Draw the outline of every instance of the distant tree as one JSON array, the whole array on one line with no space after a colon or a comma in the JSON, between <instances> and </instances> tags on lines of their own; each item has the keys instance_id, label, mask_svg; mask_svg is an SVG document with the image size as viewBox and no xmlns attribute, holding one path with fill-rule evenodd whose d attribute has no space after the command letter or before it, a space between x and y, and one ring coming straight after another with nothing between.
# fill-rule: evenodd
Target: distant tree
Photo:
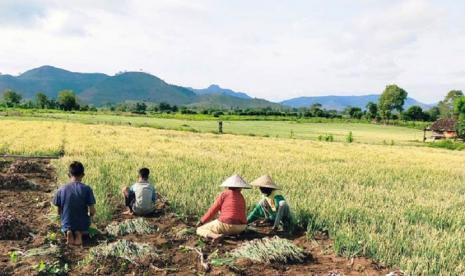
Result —
<instances>
[{"instance_id":1,"label":"distant tree","mask_svg":"<svg viewBox=\"0 0 465 276\"><path fill-rule=\"evenodd\" d=\"M324 113L323 108L322 110L322 105L320 103L316 103L311 105L309 111L312 117L323 117Z\"/></svg>"},{"instance_id":2,"label":"distant tree","mask_svg":"<svg viewBox=\"0 0 465 276\"><path fill-rule=\"evenodd\" d=\"M372 120L376 118L378 114L378 105L376 103L370 102L366 105L366 115L367 119L368 119Z\"/></svg>"},{"instance_id":3,"label":"distant tree","mask_svg":"<svg viewBox=\"0 0 465 276\"><path fill-rule=\"evenodd\" d=\"M39 108L44 109L49 107L49 100L47 96L43 93L40 92L35 95L35 105Z\"/></svg>"},{"instance_id":4,"label":"distant tree","mask_svg":"<svg viewBox=\"0 0 465 276\"><path fill-rule=\"evenodd\" d=\"M465 121L465 96L460 96L462 97L457 97L454 102L454 112L458 117L460 119L464 119Z\"/></svg>"},{"instance_id":5,"label":"distant tree","mask_svg":"<svg viewBox=\"0 0 465 276\"><path fill-rule=\"evenodd\" d=\"M404 119L406 120L413 121L418 121L423 120L425 116L424 115L423 109L419 106L411 106L402 114Z\"/></svg>"},{"instance_id":6,"label":"distant tree","mask_svg":"<svg viewBox=\"0 0 465 276\"><path fill-rule=\"evenodd\" d=\"M59 106L58 102L54 99L49 99L48 106L48 108L52 109L56 109L60 107Z\"/></svg>"},{"instance_id":7,"label":"distant tree","mask_svg":"<svg viewBox=\"0 0 465 276\"><path fill-rule=\"evenodd\" d=\"M225 114L221 111L215 111L213 114L214 117L221 117L219 116L223 115Z\"/></svg>"},{"instance_id":8,"label":"distant tree","mask_svg":"<svg viewBox=\"0 0 465 276\"><path fill-rule=\"evenodd\" d=\"M392 111L396 110L399 112L403 112L403 106L408 95L406 91L398 86L394 84L392 85L388 85L383 92L379 100L379 108L381 117L388 122L392 115Z\"/></svg>"},{"instance_id":9,"label":"distant tree","mask_svg":"<svg viewBox=\"0 0 465 276\"><path fill-rule=\"evenodd\" d=\"M349 115L350 118L360 119L363 115L362 109L358 107L347 107L344 111L345 114Z\"/></svg>"},{"instance_id":10,"label":"distant tree","mask_svg":"<svg viewBox=\"0 0 465 276\"><path fill-rule=\"evenodd\" d=\"M5 91L3 95L3 99L7 107L12 107L17 105L21 102L22 98L22 96L18 93L10 89L9 89Z\"/></svg>"},{"instance_id":11,"label":"distant tree","mask_svg":"<svg viewBox=\"0 0 465 276\"><path fill-rule=\"evenodd\" d=\"M464 96L463 92L460 90L450 90L443 100L439 102L438 106L440 113L440 117L445 118L449 118L453 116L454 114L454 104L456 99L461 97Z\"/></svg>"},{"instance_id":12,"label":"distant tree","mask_svg":"<svg viewBox=\"0 0 465 276\"><path fill-rule=\"evenodd\" d=\"M23 108L27 109L31 109L35 107L35 105L33 101L29 100L25 101L22 105L19 105Z\"/></svg>"},{"instance_id":13,"label":"distant tree","mask_svg":"<svg viewBox=\"0 0 465 276\"><path fill-rule=\"evenodd\" d=\"M135 105L133 110L132 111L137 113L141 113L141 114L145 113L147 109L147 105L143 102L137 102Z\"/></svg>"},{"instance_id":14,"label":"distant tree","mask_svg":"<svg viewBox=\"0 0 465 276\"><path fill-rule=\"evenodd\" d=\"M58 104L59 104L61 109L68 111L72 110L79 109L79 104L78 104L76 96L73 91L69 90L64 90L60 91L57 98Z\"/></svg>"},{"instance_id":15,"label":"distant tree","mask_svg":"<svg viewBox=\"0 0 465 276\"><path fill-rule=\"evenodd\" d=\"M454 104L454 113L457 114L458 118L458 124L457 128L458 134L461 137L465 137L465 96L460 96L455 99Z\"/></svg>"},{"instance_id":16,"label":"distant tree","mask_svg":"<svg viewBox=\"0 0 465 276\"><path fill-rule=\"evenodd\" d=\"M163 102L161 102L158 106L159 111L162 112L171 111L172 108L170 104Z\"/></svg>"},{"instance_id":17,"label":"distant tree","mask_svg":"<svg viewBox=\"0 0 465 276\"><path fill-rule=\"evenodd\" d=\"M427 111L427 112L429 116L429 120L432 121L436 121L440 116L440 111L439 107L435 106L433 107Z\"/></svg>"},{"instance_id":18,"label":"distant tree","mask_svg":"<svg viewBox=\"0 0 465 276\"><path fill-rule=\"evenodd\" d=\"M124 112L128 111L129 108L128 108L127 104L123 103L118 104L115 108L115 110L120 112Z\"/></svg>"}]
</instances>

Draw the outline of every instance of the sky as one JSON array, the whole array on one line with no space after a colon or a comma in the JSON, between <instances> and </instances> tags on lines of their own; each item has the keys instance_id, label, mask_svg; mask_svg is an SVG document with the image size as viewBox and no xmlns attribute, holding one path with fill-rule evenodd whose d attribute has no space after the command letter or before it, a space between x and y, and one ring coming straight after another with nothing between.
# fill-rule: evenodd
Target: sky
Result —
<instances>
[{"instance_id":1,"label":"sky","mask_svg":"<svg viewBox=\"0 0 465 276\"><path fill-rule=\"evenodd\" d=\"M0 0L0 73L14 75L42 65L50 65L78 72L101 72L113 75L121 71L142 71L153 74L172 84L201 88L216 84L260 98L276 101L302 96L379 94L387 84L397 84L406 90L410 96L426 103L438 102L450 89L465 89L465 1L439 0L435 1L419 0L298 0L123 0Z\"/></svg>"}]
</instances>

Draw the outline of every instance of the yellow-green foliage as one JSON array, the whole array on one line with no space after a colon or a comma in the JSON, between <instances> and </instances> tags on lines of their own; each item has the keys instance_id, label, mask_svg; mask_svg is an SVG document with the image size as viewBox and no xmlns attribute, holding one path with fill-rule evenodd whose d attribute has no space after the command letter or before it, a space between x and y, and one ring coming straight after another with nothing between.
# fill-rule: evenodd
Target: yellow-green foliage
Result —
<instances>
[{"instance_id":1,"label":"yellow-green foliage","mask_svg":"<svg viewBox=\"0 0 465 276\"><path fill-rule=\"evenodd\" d=\"M90 249L88 256L84 260L84 264L89 264L91 263L98 264L110 259L119 259L135 263L139 260L148 257L155 257L159 255L155 252L155 248L145 243L140 243L129 241L123 239L107 244L105 243L98 246Z\"/></svg>"},{"instance_id":2,"label":"yellow-green foliage","mask_svg":"<svg viewBox=\"0 0 465 276\"><path fill-rule=\"evenodd\" d=\"M129 219L122 222L114 222L108 225L105 229L107 233L113 236L124 236L124 235L136 233L141 235L146 234L150 234L155 231L152 225L149 224L145 219L141 218L137 218L135 219Z\"/></svg>"},{"instance_id":3,"label":"yellow-green foliage","mask_svg":"<svg viewBox=\"0 0 465 276\"><path fill-rule=\"evenodd\" d=\"M243 244L233 250L230 254L231 257L236 258L246 258L259 263L294 263L303 262L305 258L304 250L295 245L289 240L280 238L276 236L270 239L269 238L257 239L243 243Z\"/></svg>"},{"instance_id":4,"label":"yellow-green foliage","mask_svg":"<svg viewBox=\"0 0 465 276\"><path fill-rule=\"evenodd\" d=\"M93 187L97 198L97 220L103 222L110 219L116 205L121 203L120 188L135 182L138 167L147 166L152 170L151 178L160 193L169 199L178 211L198 215L205 211L220 191L219 184L227 177L237 172L249 181L268 172L283 188L283 192L300 223L308 225L310 230L327 229L335 243L335 248L341 255L363 255L380 260L388 265L397 265L412 274L465 274L465 186L464 153L424 147L392 146L318 142L290 139L263 138L228 135L203 134L118 126L83 125L70 123L1 121L2 132L8 132L9 136L0 136L0 145L16 143L10 138L26 135L21 141L24 145L14 145L33 151L37 148L48 148L47 141L65 141L65 157L55 162L62 182L66 182L66 166L73 160L81 160L87 168L85 181ZM260 197L258 190L243 190L250 208ZM30 128L41 134L30 133ZM57 131L49 126L59 127ZM66 125L66 133L61 131Z\"/></svg>"},{"instance_id":5,"label":"yellow-green foliage","mask_svg":"<svg viewBox=\"0 0 465 276\"><path fill-rule=\"evenodd\" d=\"M21 127L17 129L18 123L17 121L3 120L0 123L0 154L6 154L39 155L58 155L63 147L65 142L64 140L65 124L60 122L45 122L37 121L33 123L21 123Z\"/></svg>"}]
</instances>

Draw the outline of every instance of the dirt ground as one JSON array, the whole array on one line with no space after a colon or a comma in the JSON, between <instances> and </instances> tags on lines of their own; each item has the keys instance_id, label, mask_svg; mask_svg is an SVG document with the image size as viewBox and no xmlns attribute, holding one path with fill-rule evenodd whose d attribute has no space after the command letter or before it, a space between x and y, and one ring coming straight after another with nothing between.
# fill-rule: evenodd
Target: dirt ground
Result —
<instances>
[{"instance_id":1,"label":"dirt ground","mask_svg":"<svg viewBox=\"0 0 465 276\"><path fill-rule=\"evenodd\" d=\"M129 235L117 238L150 244L158 250L158 260L142 261L137 265L123 265L116 263L84 265L80 264L91 248L108 239L103 234L85 242L83 248L67 247L63 236L59 230L59 225L52 220L53 214L50 203L54 191L57 187L55 172L48 160L32 159L26 160L0 159L0 175L4 179L12 175L22 175L37 186L20 186L21 189L0 186L0 211L6 211L12 214L31 229L29 236L21 240L0 240L0 275L38 275L41 262L50 264L67 265L69 275L203 275L376 275L384 275L395 270L386 268L365 258L348 259L334 255L331 240L323 235L318 236L313 240L308 240L304 233L290 237L282 235L280 236L289 239L305 250L307 257L304 263L283 265L277 264L266 265L254 263L248 260L239 260L232 266L210 266L210 270L205 270L200 261L200 257L195 251L182 249L188 247L201 248L205 258L215 253L221 256L235 248L244 241L268 236L269 228L264 227L255 232L249 232L239 237L227 239L216 245L200 239L194 233L193 220L179 218L169 210L168 203L161 203L157 212L154 216L146 218L157 231L153 234L145 235ZM114 216L113 221L119 222L132 217L120 215L124 207L120 206ZM21 255L36 249L37 256L28 257ZM10 252L19 252L16 257ZM100 230L104 229L103 225L99 225Z\"/></svg>"}]
</instances>

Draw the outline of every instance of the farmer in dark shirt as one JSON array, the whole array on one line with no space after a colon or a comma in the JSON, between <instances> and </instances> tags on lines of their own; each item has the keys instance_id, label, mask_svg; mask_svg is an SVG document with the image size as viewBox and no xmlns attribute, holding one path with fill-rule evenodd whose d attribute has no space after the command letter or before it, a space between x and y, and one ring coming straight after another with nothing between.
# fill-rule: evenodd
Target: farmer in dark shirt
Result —
<instances>
[{"instance_id":1,"label":"farmer in dark shirt","mask_svg":"<svg viewBox=\"0 0 465 276\"><path fill-rule=\"evenodd\" d=\"M61 220L62 230L66 235L68 245L73 245L82 246L82 235L87 232L91 223L91 217L95 215L95 200L93 192L91 188L83 183L81 181L84 176L84 168L81 162L75 161L69 165L69 171L70 183L63 186L57 191L53 200L53 204L58 207L58 213Z\"/></svg>"}]
</instances>

